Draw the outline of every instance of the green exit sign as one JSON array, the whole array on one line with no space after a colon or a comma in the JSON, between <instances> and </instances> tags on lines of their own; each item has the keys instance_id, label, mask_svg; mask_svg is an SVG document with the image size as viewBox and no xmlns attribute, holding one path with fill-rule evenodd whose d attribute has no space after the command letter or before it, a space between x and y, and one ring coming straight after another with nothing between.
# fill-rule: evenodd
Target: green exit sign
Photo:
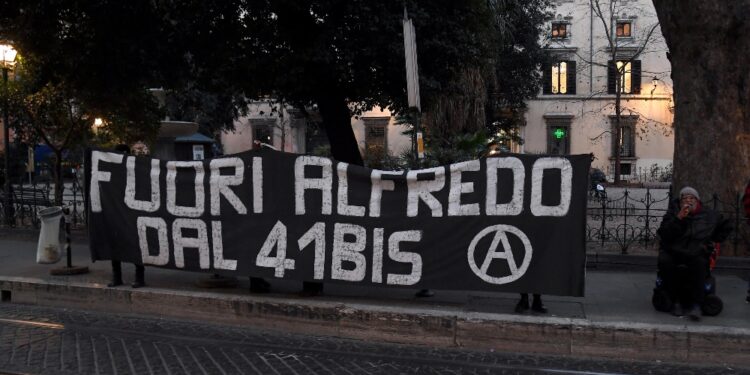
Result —
<instances>
[{"instance_id":1,"label":"green exit sign","mask_svg":"<svg viewBox=\"0 0 750 375\"><path fill-rule=\"evenodd\" d=\"M554 137L557 139L561 139L565 137L566 135L566 133L564 129L562 128L556 128L553 133Z\"/></svg>"}]
</instances>

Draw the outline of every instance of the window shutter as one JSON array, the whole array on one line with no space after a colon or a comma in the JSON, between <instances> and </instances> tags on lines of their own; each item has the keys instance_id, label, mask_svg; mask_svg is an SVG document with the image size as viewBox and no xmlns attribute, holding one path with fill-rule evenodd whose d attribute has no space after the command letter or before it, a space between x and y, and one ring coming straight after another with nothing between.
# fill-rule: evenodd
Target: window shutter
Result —
<instances>
[{"instance_id":1,"label":"window shutter","mask_svg":"<svg viewBox=\"0 0 750 375\"><path fill-rule=\"evenodd\" d=\"M572 95L576 95L576 84L577 80L576 75L576 61L567 61L567 94Z\"/></svg>"},{"instance_id":2,"label":"window shutter","mask_svg":"<svg viewBox=\"0 0 750 375\"><path fill-rule=\"evenodd\" d=\"M632 94L641 94L641 60L633 60L631 64L632 89Z\"/></svg>"},{"instance_id":3,"label":"window shutter","mask_svg":"<svg viewBox=\"0 0 750 375\"><path fill-rule=\"evenodd\" d=\"M552 88L551 65L548 61L542 64L543 94L548 95L552 94Z\"/></svg>"},{"instance_id":4,"label":"window shutter","mask_svg":"<svg viewBox=\"0 0 750 375\"><path fill-rule=\"evenodd\" d=\"M608 94L615 94L616 92L616 66L615 61L610 60L607 67L608 71L607 75L608 81L607 79L608 86L607 90Z\"/></svg>"}]
</instances>

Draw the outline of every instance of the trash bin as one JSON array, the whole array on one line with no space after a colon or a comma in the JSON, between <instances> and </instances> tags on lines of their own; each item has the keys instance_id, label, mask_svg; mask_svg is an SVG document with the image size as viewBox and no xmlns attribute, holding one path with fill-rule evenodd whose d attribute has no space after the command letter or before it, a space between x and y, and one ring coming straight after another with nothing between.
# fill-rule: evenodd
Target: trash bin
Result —
<instances>
[{"instance_id":1,"label":"trash bin","mask_svg":"<svg viewBox=\"0 0 750 375\"><path fill-rule=\"evenodd\" d=\"M41 228L37 250L37 263L42 264L46 264L55 263L59 261L61 257L61 245L59 240L60 228L60 221L63 215L61 207L51 207L40 210L38 214L41 220Z\"/></svg>"}]
</instances>

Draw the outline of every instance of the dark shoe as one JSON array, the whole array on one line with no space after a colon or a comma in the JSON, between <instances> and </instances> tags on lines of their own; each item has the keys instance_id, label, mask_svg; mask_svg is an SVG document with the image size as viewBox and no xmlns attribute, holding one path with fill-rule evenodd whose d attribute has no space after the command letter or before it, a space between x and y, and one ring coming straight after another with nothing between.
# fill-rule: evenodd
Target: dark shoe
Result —
<instances>
[{"instance_id":1,"label":"dark shoe","mask_svg":"<svg viewBox=\"0 0 750 375\"><path fill-rule=\"evenodd\" d=\"M541 303L536 303L536 301L532 304L531 309L533 311L539 313L544 314L548 313L548 309Z\"/></svg>"},{"instance_id":2,"label":"dark shoe","mask_svg":"<svg viewBox=\"0 0 750 375\"><path fill-rule=\"evenodd\" d=\"M107 284L107 287L111 287L110 288L119 286L123 285L123 281L121 280L112 280L111 282Z\"/></svg>"},{"instance_id":3,"label":"dark shoe","mask_svg":"<svg viewBox=\"0 0 750 375\"><path fill-rule=\"evenodd\" d=\"M108 287L114 287L118 286L123 285L122 276L121 266L121 262L119 261L113 261L115 260L111 261L112 273L112 280L108 285Z\"/></svg>"},{"instance_id":4,"label":"dark shoe","mask_svg":"<svg viewBox=\"0 0 750 375\"><path fill-rule=\"evenodd\" d=\"M132 288L140 288L145 286L145 270L144 266L140 265L135 265L135 281L131 284Z\"/></svg>"},{"instance_id":5,"label":"dark shoe","mask_svg":"<svg viewBox=\"0 0 750 375\"><path fill-rule=\"evenodd\" d=\"M516 304L515 308L515 312L520 314L525 312L529 310L529 303L528 299L523 298Z\"/></svg>"},{"instance_id":6,"label":"dark shoe","mask_svg":"<svg viewBox=\"0 0 750 375\"><path fill-rule=\"evenodd\" d=\"M436 294L434 292L428 289L423 289L421 290L415 294L415 296L421 298L428 297L432 297Z\"/></svg>"},{"instance_id":7,"label":"dark shoe","mask_svg":"<svg viewBox=\"0 0 750 375\"><path fill-rule=\"evenodd\" d=\"M532 311L543 314L545 314L548 312L547 308L543 305L542 301L541 296L540 294L533 294L533 301L531 307Z\"/></svg>"},{"instance_id":8,"label":"dark shoe","mask_svg":"<svg viewBox=\"0 0 750 375\"><path fill-rule=\"evenodd\" d=\"M745 301L748 303L750 303L750 291L747 296Z\"/></svg>"},{"instance_id":9,"label":"dark shoe","mask_svg":"<svg viewBox=\"0 0 750 375\"><path fill-rule=\"evenodd\" d=\"M252 293L256 293L260 294L269 293L270 291L270 283L261 278L255 278L251 277L250 280L250 290Z\"/></svg>"},{"instance_id":10,"label":"dark shoe","mask_svg":"<svg viewBox=\"0 0 750 375\"><path fill-rule=\"evenodd\" d=\"M684 314L684 312L681 306L682 305L675 303L677 304L674 304L671 310L671 314L676 317L682 317Z\"/></svg>"},{"instance_id":11,"label":"dark shoe","mask_svg":"<svg viewBox=\"0 0 750 375\"><path fill-rule=\"evenodd\" d=\"M691 320L696 322L701 320L700 311L699 307L697 305L693 305L687 312L686 314L689 318Z\"/></svg>"}]
</instances>

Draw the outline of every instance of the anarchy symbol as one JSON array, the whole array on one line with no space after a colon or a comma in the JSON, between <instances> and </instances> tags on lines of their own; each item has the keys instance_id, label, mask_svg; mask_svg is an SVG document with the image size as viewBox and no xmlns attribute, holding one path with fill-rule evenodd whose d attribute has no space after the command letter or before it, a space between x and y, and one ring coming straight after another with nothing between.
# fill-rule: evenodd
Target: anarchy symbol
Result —
<instances>
[{"instance_id":1,"label":"anarchy symbol","mask_svg":"<svg viewBox=\"0 0 750 375\"><path fill-rule=\"evenodd\" d=\"M513 226L500 224L488 227L477 234L472 241L468 249L468 262L473 272L483 280L489 283L496 284L506 284L515 281L524 275L527 270L531 260L532 252L532 247L528 238L521 230ZM490 233L494 233L494 237L492 241L481 267L477 266L474 254L476 250L476 246L478 242ZM499 277L487 275L489 267L494 259L505 259L508 264L510 271L510 275ZM519 267L515 260L508 238L507 233L512 234L520 239L524 247L524 254L523 261ZM499 244L502 244L503 251L497 251Z\"/></svg>"}]
</instances>

